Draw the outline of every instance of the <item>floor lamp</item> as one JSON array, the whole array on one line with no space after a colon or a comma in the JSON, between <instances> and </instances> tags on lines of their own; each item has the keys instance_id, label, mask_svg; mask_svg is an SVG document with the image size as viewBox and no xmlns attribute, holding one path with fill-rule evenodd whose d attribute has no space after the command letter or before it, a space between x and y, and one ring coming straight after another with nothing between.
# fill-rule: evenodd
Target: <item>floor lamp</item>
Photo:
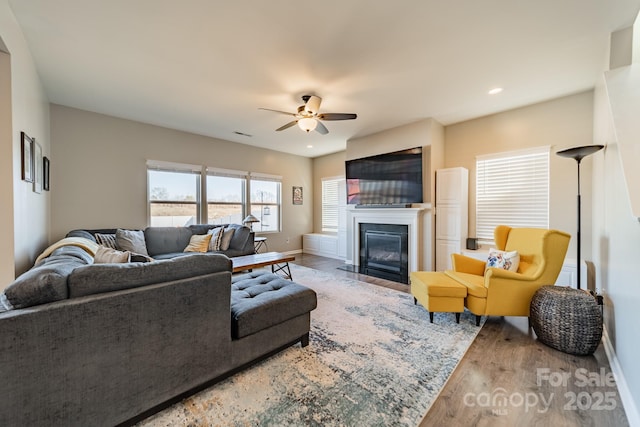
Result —
<instances>
[{"instance_id":1,"label":"floor lamp","mask_svg":"<svg viewBox=\"0 0 640 427\"><path fill-rule=\"evenodd\" d=\"M586 146L576 147L556 152L557 155L564 157L576 159L577 165L578 183L577 202L577 288L581 289L581 203L580 180L580 163L583 158L596 152L605 147L602 145L590 145Z\"/></svg>"}]
</instances>

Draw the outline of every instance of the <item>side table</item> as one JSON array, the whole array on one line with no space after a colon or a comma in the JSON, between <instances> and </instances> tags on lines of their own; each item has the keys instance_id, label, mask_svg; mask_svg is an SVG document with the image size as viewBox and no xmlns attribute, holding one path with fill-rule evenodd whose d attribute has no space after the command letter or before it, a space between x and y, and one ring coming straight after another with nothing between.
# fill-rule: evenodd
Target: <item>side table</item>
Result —
<instances>
[{"instance_id":1,"label":"side table","mask_svg":"<svg viewBox=\"0 0 640 427\"><path fill-rule=\"evenodd\" d=\"M266 242L268 238L264 237L260 236L261 237L254 237L254 249L255 253L266 252L268 252L268 247Z\"/></svg>"}]
</instances>

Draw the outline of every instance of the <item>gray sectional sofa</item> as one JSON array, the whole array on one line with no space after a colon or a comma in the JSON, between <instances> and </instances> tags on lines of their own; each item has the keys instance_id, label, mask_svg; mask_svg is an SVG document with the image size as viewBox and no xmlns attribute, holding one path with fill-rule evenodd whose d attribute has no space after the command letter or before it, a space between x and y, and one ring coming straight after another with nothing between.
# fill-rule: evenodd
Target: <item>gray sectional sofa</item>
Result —
<instances>
[{"instance_id":1,"label":"gray sectional sofa","mask_svg":"<svg viewBox=\"0 0 640 427\"><path fill-rule=\"evenodd\" d=\"M312 290L272 274L255 273L232 276L230 258L221 254L195 254L158 259L158 255L172 253L178 243L174 229L166 236L167 247L162 251L152 244L148 246L156 261L113 264L94 264L92 256L79 246L61 246L10 285L0 297L11 308L0 313L0 425L55 425L76 426L129 424L178 399L226 376L247 365L297 342L307 345L310 325L310 313L316 306L316 295ZM147 229L144 236L162 240L158 234Z\"/></svg>"},{"instance_id":2,"label":"gray sectional sofa","mask_svg":"<svg viewBox=\"0 0 640 427\"><path fill-rule=\"evenodd\" d=\"M165 259L187 255L183 250L189 243L191 236L195 234L202 235L215 228L221 227L234 230L229 246L226 250L215 251L229 257L233 257L252 254L255 252L254 241L254 234L248 227L237 224L224 224L218 225L204 224L181 227L148 227L143 231L148 255L156 259ZM118 229L80 229L70 231L66 236L71 237L83 237L95 240L95 234L115 234Z\"/></svg>"}]
</instances>

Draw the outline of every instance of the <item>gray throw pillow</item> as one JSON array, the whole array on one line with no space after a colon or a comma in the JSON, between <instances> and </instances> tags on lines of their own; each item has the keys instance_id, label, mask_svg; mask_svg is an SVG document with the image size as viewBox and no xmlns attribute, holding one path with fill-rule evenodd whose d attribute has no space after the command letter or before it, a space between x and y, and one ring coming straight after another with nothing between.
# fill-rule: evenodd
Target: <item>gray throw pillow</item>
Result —
<instances>
[{"instance_id":1,"label":"gray throw pillow","mask_svg":"<svg viewBox=\"0 0 640 427\"><path fill-rule=\"evenodd\" d=\"M118 250L131 252L148 256L144 234L144 232L140 230L129 230L117 229L116 234L116 245Z\"/></svg>"},{"instance_id":2,"label":"gray throw pillow","mask_svg":"<svg viewBox=\"0 0 640 427\"><path fill-rule=\"evenodd\" d=\"M17 309L67 299L68 295L67 279L73 270L82 266L86 266L86 262L77 258L70 256L59 255L54 257L47 258L41 262L35 267L19 276L16 280L7 287L4 292L5 306L7 301L13 308Z\"/></svg>"},{"instance_id":3,"label":"gray throw pillow","mask_svg":"<svg viewBox=\"0 0 640 427\"><path fill-rule=\"evenodd\" d=\"M235 229L233 228L225 228L223 234L222 239L220 245L220 250L221 250L225 251L229 249L230 244L235 231Z\"/></svg>"}]
</instances>

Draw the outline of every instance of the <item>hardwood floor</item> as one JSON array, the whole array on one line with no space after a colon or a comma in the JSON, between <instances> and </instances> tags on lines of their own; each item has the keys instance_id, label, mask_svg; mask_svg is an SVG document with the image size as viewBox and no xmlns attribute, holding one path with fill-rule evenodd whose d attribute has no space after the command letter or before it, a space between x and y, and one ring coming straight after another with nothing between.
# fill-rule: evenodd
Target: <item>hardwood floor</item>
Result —
<instances>
[{"instance_id":1,"label":"hardwood floor","mask_svg":"<svg viewBox=\"0 0 640 427\"><path fill-rule=\"evenodd\" d=\"M592 356L574 356L555 350L537 341L534 331L528 328L526 318L516 317L489 317L480 332L421 423L420 427L433 426L610 426L622 427L629 426L602 343ZM316 269L331 272L334 276L350 278L402 291L409 292L409 286L397 283L337 269L343 261L306 254L297 254L294 263Z\"/></svg>"}]
</instances>

